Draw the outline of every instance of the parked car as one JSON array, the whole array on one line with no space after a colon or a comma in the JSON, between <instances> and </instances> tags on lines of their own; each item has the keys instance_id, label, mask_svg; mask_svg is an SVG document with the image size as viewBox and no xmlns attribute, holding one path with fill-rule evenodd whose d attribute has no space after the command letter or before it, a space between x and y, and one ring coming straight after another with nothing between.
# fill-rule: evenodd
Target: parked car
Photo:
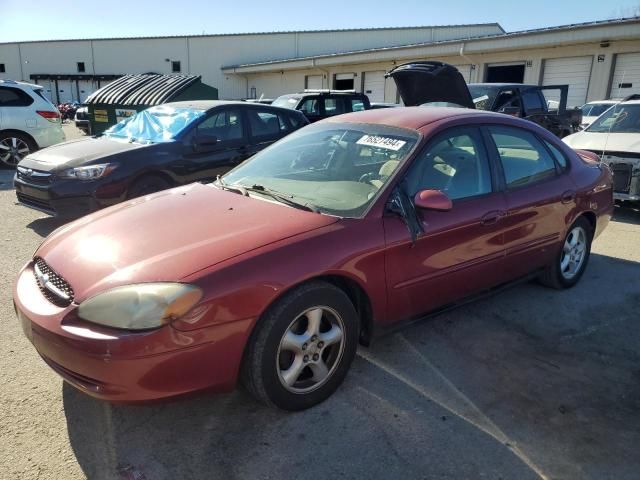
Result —
<instances>
[{"instance_id":1,"label":"parked car","mask_svg":"<svg viewBox=\"0 0 640 480\"><path fill-rule=\"evenodd\" d=\"M587 128L594 121L603 113L614 105L620 102L622 100L602 100L600 101L588 102L581 107L582 112L583 116L581 126L580 124L581 129Z\"/></svg>"},{"instance_id":2,"label":"parked car","mask_svg":"<svg viewBox=\"0 0 640 480\"><path fill-rule=\"evenodd\" d=\"M305 90L304 92L295 94L283 95L277 98L271 105L302 111L310 122L314 122L322 119L346 113L371 109L368 97L364 94L353 91L329 90Z\"/></svg>"},{"instance_id":3,"label":"parked car","mask_svg":"<svg viewBox=\"0 0 640 480\"><path fill-rule=\"evenodd\" d=\"M614 198L618 200L640 202L640 99L621 102L610 108L584 130L564 138L565 143L571 147L590 151L598 155L602 161L612 169L614 181Z\"/></svg>"},{"instance_id":4,"label":"parked car","mask_svg":"<svg viewBox=\"0 0 640 480\"><path fill-rule=\"evenodd\" d=\"M285 109L243 102L217 101L187 101L154 106L118 123L100 136L77 139L30 155L19 163L14 182L18 201L25 206L53 215L68 217L80 216L123 201L155 192L174 186L199 181L211 181L280 138L309 123L301 113Z\"/></svg>"},{"instance_id":5,"label":"parked car","mask_svg":"<svg viewBox=\"0 0 640 480\"><path fill-rule=\"evenodd\" d=\"M117 205L69 224L48 237L19 274L14 291L16 311L25 333L45 361L68 382L91 396L113 401L141 401L163 398L207 388L230 391L239 379L262 402L289 410L305 409L325 400L344 380L359 343L368 344L375 335L519 279L538 277L546 284L559 289L575 286L586 269L592 240L606 227L613 210L611 173L591 152L576 152L534 123L494 113L448 108L400 108L347 114L303 128L265 149L212 184L195 183Z\"/></svg>"},{"instance_id":6,"label":"parked car","mask_svg":"<svg viewBox=\"0 0 640 480\"><path fill-rule=\"evenodd\" d=\"M90 135L91 132L88 111L88 106L83 105L76 110L74 119L75 127L82 131L86 135Z\"/></svg>"},{"instance_id":7,"label":"parked car","mask_svg":"<svg viewBox=\"0 0 640 480\"><path fill-rule=\"evenodd\" d=\"M14 168L24 157L40 148L47 147L62 142L65 138L61 125L61 115L53 104L47 99L41 86L33 84L8 80L0 80L0 165Z\"/></svg>"},{"instance_id":8,"label":"parked car","mask_svg":"<svg viewBox=\"0 0 640 480\"><path fill-rule=\"evenodd\" d=\"M426 105L431 106L446 106L472 108L503 113L532 121L542 126L561 138L578 130L582 120L581 109L566 109L568 85L541 86L510 83L480 83L467 85L463 77L455 67L441 62L424 61L409 63L397 66L385 75L394 79L404 104L408 106ZM559 97L559 100L548 100L545 95ZM553 102L557 103L557 109L548 108Z\"/></svg>"}]
</instances>

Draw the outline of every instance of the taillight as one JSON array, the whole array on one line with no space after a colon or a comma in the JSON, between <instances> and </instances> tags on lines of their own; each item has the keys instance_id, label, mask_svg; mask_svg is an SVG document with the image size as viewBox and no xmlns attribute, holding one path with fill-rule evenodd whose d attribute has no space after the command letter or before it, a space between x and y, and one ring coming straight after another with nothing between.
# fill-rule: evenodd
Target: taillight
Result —
<instances>
[{"instance_id":1,"label":"taillight","mask_svg":"<svg viewBox=\"0 0 640 480\"><path fill-rule=\"evenodd\" d=\"M38 114L50 122L55 123L59 121L61 117L59 112L47 111L37 111Z\"/></svg>"}]
</instances>

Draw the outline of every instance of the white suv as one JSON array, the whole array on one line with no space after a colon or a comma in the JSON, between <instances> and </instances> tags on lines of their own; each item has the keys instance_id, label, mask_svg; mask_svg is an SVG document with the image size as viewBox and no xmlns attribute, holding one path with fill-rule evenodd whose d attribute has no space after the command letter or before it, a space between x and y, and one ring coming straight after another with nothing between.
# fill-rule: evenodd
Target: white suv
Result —
<instances>
[{"instance_id":1,"label":"white suv","mask_svg":"<svg viewBox=\"0 0 640 480\"><path fill-rule=\"evenodd\" d=\"M45 96L42 87L38 85L8 80L0 80L0 164L14 168L26 155L38 149L50 146L65 140L65 136L62 128L60 114L57 109Z\"/></svg>"}]
</instances>

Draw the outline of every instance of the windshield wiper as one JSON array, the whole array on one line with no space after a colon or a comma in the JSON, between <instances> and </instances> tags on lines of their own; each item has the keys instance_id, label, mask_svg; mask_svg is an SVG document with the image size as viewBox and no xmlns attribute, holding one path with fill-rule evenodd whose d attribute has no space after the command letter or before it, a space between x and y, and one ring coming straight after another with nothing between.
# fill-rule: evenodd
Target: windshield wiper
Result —
<instances>
[{"instance_id":1,"label":"windshield wiper","mask_svg":"<svg viewBox=\"0 0 640 480\"><path fill-rule=\"evenodd\" d=\"M259 193L260 194L264 194L280 202L296 208L316 213L320 213L318 209L315 205L308 203L301 203L293 200L293 196L276 191L259 184L255 184L250 187L244 187L246 191Z\"/></svg>"},{"instance_id":2,"label":"windshield wiper","mask_svg":"<svg viewBox=\"0 0 640 480\"><path fill-rule=\"evenodd\" d=\"M226 184L220 175L218 175L216 180L219 186L224 190L226 190L238 193L244 196L248 196L248 193L246 188L242 186L234 184L232 185Z\"/></svg>"}]
</instances>

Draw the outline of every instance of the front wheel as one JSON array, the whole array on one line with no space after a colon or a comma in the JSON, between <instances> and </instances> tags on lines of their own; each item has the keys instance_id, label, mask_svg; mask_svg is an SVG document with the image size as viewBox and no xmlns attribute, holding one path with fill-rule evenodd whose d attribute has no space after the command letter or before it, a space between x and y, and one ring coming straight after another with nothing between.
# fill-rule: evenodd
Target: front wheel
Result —
<instances>
[{"instance_id":1,"label":"front wheel","mask_svg":"<svg viewBox=\"0 0 640 480\"><path fill-rule=\"evenodd\" d=\"M344 379L356 353L358 337L358 319L354 306L343 291L331 284L323 282L313 282L296 288L279 299L258 322L247 347L241 373L242 382L252 395L266 404L293 411L309 408L325 400L337 389Z\"/></svg>"},{"instance_id":2,"label":"front wheel","mask_svg":"<svg viewBox=\"0 0 640 480\"><path fill-rule=\"evenodd\" d=\"M564 241L563 246L553 263L546 268L540 279L543 284L558 289L570 288L577 284L585 270L590 256L591 243L593 235L592 226L584 217L579 217L576 221L569 229Z\"/></svg>"}]
</instances>

